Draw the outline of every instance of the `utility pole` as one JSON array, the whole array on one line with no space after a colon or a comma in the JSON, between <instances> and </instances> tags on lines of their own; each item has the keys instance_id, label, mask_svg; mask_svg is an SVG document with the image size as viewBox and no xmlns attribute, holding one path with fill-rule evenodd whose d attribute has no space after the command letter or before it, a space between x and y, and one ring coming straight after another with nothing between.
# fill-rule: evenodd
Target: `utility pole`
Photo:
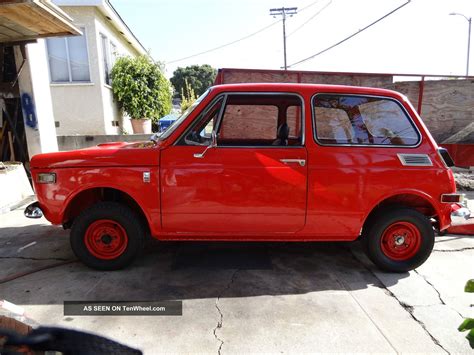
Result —
<instances>
[{"instance_id":1,"label":"utility pole","mask_svg":"<svg viewBox=\"0 0 474 355\"><path fill-rule=\"evenodd\" d=\"M292 16L297 13L297 7L293 7L289 8L282 7L280 8L274 8L270 9L270 15L276 18L276 16L282 16L283 32L283 39L284 59L284 70L287 70L286 46L286 17L288 16Z\"/></svg>"}]
</instances>

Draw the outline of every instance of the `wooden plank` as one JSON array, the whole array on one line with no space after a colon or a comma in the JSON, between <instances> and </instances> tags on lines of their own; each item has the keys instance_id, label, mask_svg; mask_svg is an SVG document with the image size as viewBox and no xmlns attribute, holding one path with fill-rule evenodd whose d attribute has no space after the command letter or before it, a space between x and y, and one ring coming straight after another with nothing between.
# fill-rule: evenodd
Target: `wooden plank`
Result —
<instances>
[{"instance_id":1,"label":"wooden plank","mask_svg":"<svg viewBox=\"0 0 474 355\"><path fill-rule=\"evenodd\" d=\"M8 131L8 139L10 151L10 161L15 161L15 155L13 143L13 140L11 132L12 131Z\"/></svg>"},{"instance_id":2,"label":"wooden plank","mask_svg":"<svg viewBox=\"0 0 474 355\"><path fill-rule=\"evenodd\" d=\"M456 143L456 140L461 140L465 143L474 143L468 141L465 137L469 136L474 126L470 125L474 120L474 82L471 80L428 80L424 82L424 89L422 105L422 113L421 117L435 139L439 143L449 140L450 143ZM419 84L418 80L410 82L399 82L386 86L386 88L400 92L406 95L415 108L418 104Z\"/></svg>"},{"instance_id":3,"label":"wooden plank","mask_svg":"<svg viewBox=\"0 0 474 355\"><path fill-rule=\"evenodd\" d=\"M36 14L36 16L40 18L47 27L49 32L57 32L59 31L64 32L71 28L58 17L35 6L30 6L29 8L32 13ZM70 35L72 34L71 32Z\"/></svg>"},{"instance_id":4,"label":"wooden plank","mask_svg":"<svg viewBox=\"0 0 474 355\"><path fill-rule=\"evenodd\" d=\"M302 72L301 77L301 82L304 83L322 84L341 85L357 86L376 87L382 87L387 84L392 83L392 76L380 76L357 74L358 75L338 74L329 74L320 73Z\"/></svg>"},{"instance_id":5,"label":"wooden plank","mask_svg":"<svg viewBox=\"0 0 474 355\"><path fill-rule=\"evenodd\" d=\"M0 18L0 33L2 33L10 37L15 37L25 35L25 33L21 32L17 29L16 31L15 29L8 27Z\"/></svg>"},{"instance_id":6,"label":"wooden plank","mask_svg":"<svg viewBox=\"0 0 474 355\"><path fill-rule=\"evenodd\" d=\"M48 8L48 6L38 2L26 2L18 4L10 4L10 6L0 6L0 15L11 23L5 26L12 30L25 34L30 38L34 35L48 36L61 35L69 35L80 34L81 32L65 19L61 17L59 13ZM14 22L18 27L13 28L9 25ZM2 21L2 25L7 24ZM18 41L19 37L14 39Z\"/></svg>"},{"instance_id":7,"label":"wooden plank","mask_svg":"<svg viewBox=\"0 0 474 355\"><path fill-rule=\"evenodd\" d=\"M20 35L24 35L31 36L35 35L35 32L31 31L28 29L16 23L11 21L7 18L2 16L0 16L0 22L2 26L6 27L12 31L18 33L20 37Z\"/></svg>"},{"instance_id":8,"label":"wooden plank","mask_svg":"<svg viewBox=\"0 0 474 355\"><path fill-rule=\"evenodd\" d=\"M49 29L48 25L44 23L43 18L39 16L32 10L30 6L21 4L17 6L0 7L0 15L5 17L36 33L48 33Z\"/></svg>"}]
</instances>

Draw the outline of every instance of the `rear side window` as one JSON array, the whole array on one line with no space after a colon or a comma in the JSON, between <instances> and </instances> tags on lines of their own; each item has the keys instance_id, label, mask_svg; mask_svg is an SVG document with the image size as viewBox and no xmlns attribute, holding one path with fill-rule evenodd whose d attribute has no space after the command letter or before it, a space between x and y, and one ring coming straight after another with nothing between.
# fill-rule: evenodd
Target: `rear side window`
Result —
<instances>
[{"instance_id":1,"label":"rear side window","mask_svg":"<svg viewBox=\"0 0 474 355\"><path fill-rule=\"evenodd\" d=\"M413 146L419 142L420 137L413 123L405 111L397 101L387 98L364 96L350 96L330 94L321 94L313 97L313 117L315 121L316 139L322 144L381 145L400 145Z\"/></svg>"}]
</instances>

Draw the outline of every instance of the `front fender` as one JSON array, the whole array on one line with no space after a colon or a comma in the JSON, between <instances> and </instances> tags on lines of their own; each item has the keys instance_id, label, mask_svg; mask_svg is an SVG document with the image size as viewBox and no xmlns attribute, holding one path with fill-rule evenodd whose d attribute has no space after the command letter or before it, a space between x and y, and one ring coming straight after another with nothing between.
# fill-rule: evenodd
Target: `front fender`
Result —
<instances>
[{"instance_id":1,"label":"front fender","mask_svg":"<svg viewBox=\"0 0 474 355\"><path fill-rule=\"evenodd\" d=\"M65 213L77 196L85 191L97 188L109 188L118 190L128 195L139 205L147 219L152 230L160 229L159 178L159 172L158 167L129 167L125 168L113 167L105 168L73 168L50 170L52 169L35 169L32 173L35 180L35 175L41 172L52 172L56 173L56 183L52 184L36 184L35 188L40 206L43 211L46 218L53 224L60 224L64 223ZM144 182L143 175L146 172L150 172L150 178L149 182Z\"/></svg>"}]
</instances>

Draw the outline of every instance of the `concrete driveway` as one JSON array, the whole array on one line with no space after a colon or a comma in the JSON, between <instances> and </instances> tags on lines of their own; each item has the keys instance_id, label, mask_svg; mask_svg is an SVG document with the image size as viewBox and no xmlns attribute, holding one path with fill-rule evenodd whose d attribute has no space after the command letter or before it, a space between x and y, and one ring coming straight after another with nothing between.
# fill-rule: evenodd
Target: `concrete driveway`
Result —
<instances>
[{"instance_id":1,"label":"concrete driveway","mask_svg":"<svg viewBox=\"0 0 474 355\"><path fill-rule=\"evenodd\" d=\"M249 352L294 353L309 352L472 353L464 334L456 330L463 317L473 316L474 297L462 291L468 278L474 278L474 237L458 236L438 237L432 257L421 267L411 273L391 274L380 272L365 258L358 243L182 243L150 244L144 256L130 268L116 272L100 272L89 269L75 261L69 245L68 232L50 225L45 219L29 220L23 217L22 209L0 215L0 297L23 307L28 316L40 324L75 328L95 332L141 349L146 353L245 353ZM86 301L127 300L183 300L183 316L63 316L64 300Z\"/></svg>"}]
</instances>

